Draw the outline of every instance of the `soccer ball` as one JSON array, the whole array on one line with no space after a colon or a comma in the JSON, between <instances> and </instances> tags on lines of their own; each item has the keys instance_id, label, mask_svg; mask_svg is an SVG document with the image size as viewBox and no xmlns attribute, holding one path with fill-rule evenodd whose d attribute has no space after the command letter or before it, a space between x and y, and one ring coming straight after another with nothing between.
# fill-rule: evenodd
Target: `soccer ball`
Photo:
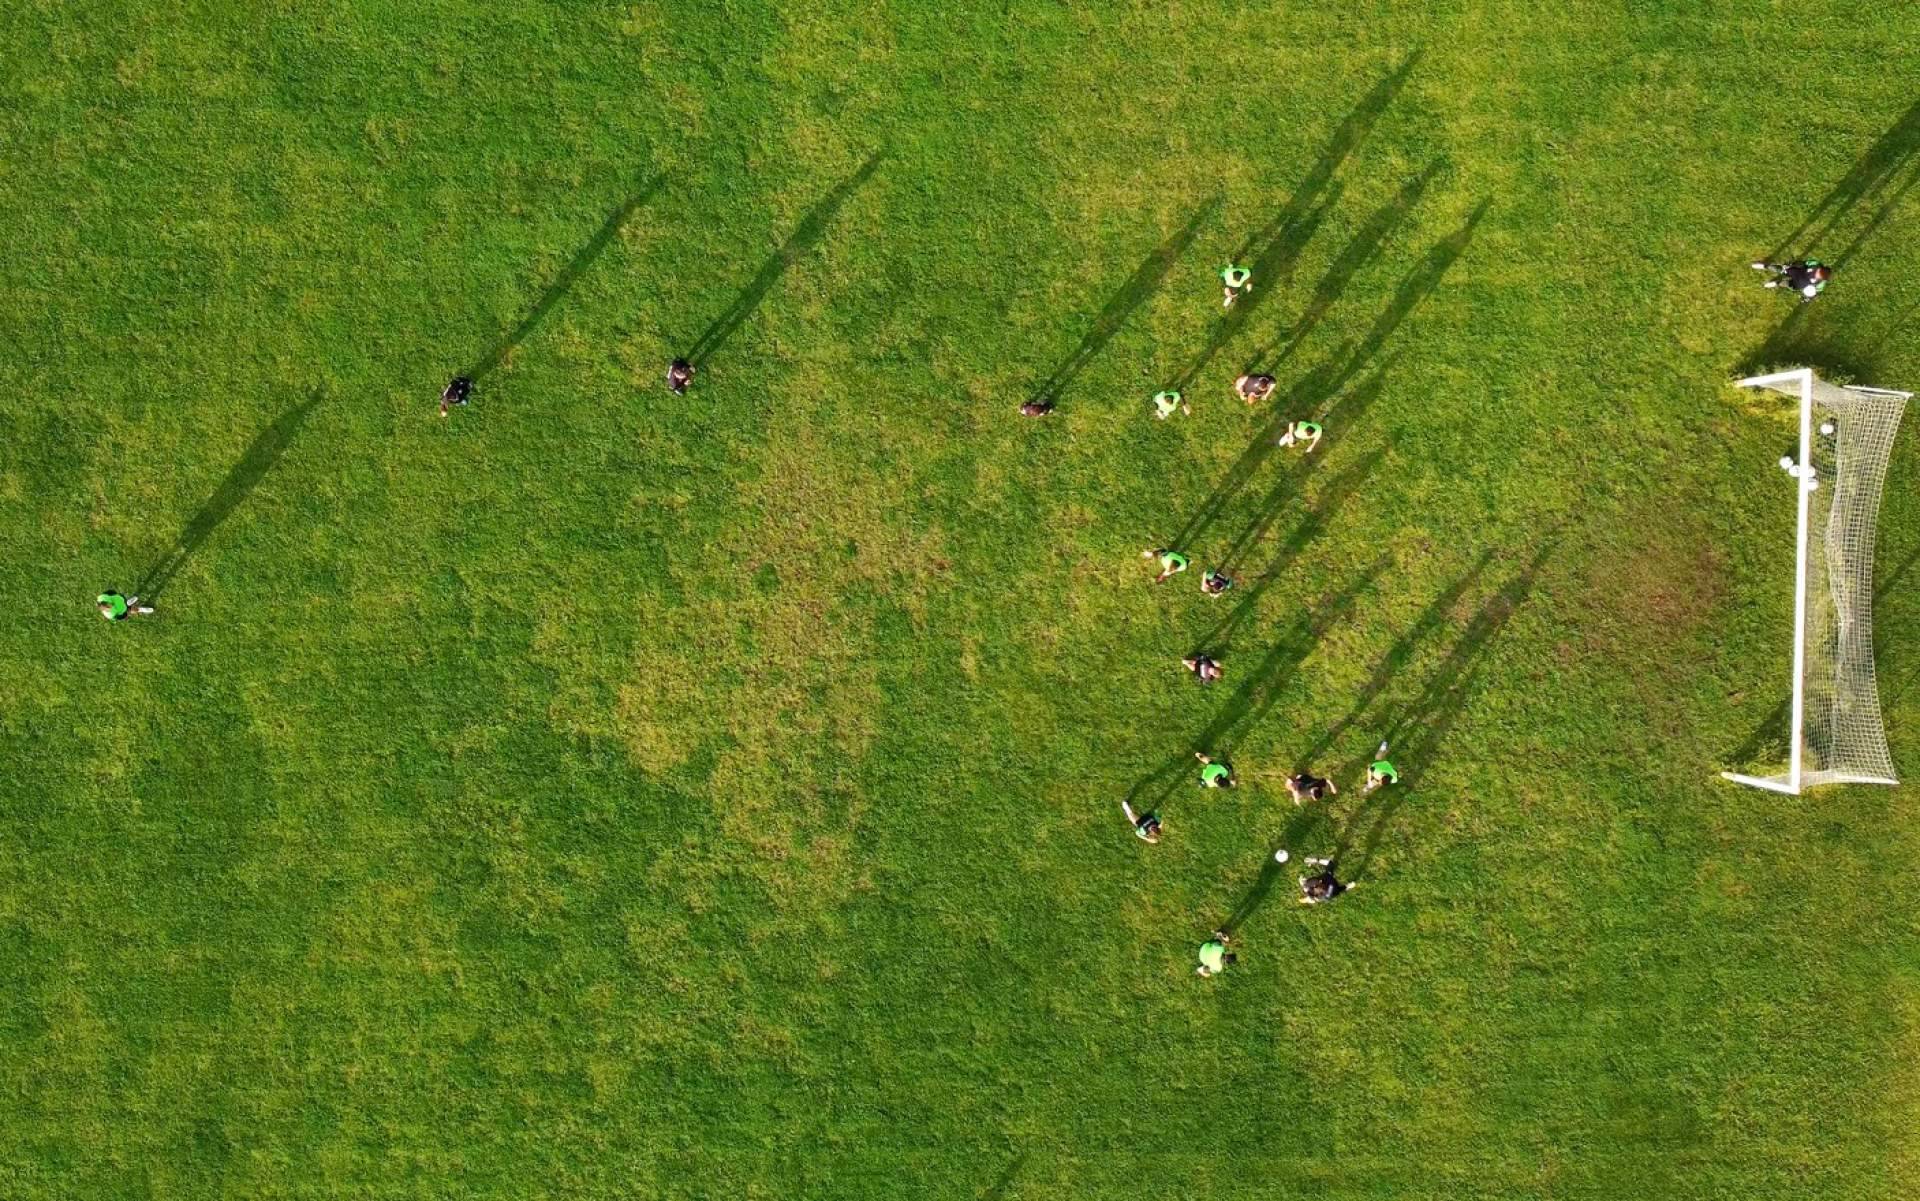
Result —
<instances>
[{"instance_id":1,"label":"soccer ball","mask_svg":"<svg viewBox=\"0 0 1920 1201\"><path fill-rule=\"evenodd\" d=\"M1286 863L1289 858L1289 852L1283 848L1275 851L1273 858L1276 863Z\"/></svg>"},{"instance_id":2,"label":"soccer ball","mask_svg":"<svg viewBox=\"0 0 1920 1201\"><path fill-rule=\"evenodd\" d=\"M1820 424L1819 431L1822 435L1830 435L1834 434L1836 428L1834 424L1830 422Z\"/></svg>"},{"instance_id":3,"label":"soccer ball","mask_svg":"<svg viewBox=\"0 0 1920 1201\"><path fill-rule=\"evenodd\" d=\"M1780 467L1792 474L1794 469L1794 462L1792 457L1784 454L1779 461Z\"/></svg>"}]
</instances>

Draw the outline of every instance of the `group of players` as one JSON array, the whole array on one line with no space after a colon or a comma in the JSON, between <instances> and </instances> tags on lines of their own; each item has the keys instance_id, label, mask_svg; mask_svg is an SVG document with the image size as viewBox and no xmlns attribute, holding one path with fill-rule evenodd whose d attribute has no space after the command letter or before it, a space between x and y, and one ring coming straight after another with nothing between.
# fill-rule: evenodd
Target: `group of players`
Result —
<instances>
[{"instance_id":1,"label":"group of players","mask_svg":"<svg viewBox=\"0 0 1920 1201\"><path fill-rule=\"evenodd\" d=\"M1354 887L1353 881L1341 882L1334 859L1308 857L1303 862L1316 871L1298 879L1301 905L1326 903ZM1197 974L1208 978L1237 959L1227 948L1232 934L1218 929L1200 946ZM1237 782L1233 767L1225 758L1204 750L1194 752L1199 765L1198 785L1204 788L1233 788ZM1339 793L1333 781L1302 770L1285 781L1296 806ZM1305 419L1288 421L1276 445L1312 453L1326 433L1321 423ZM1161 547L1142 550L1142 558L1156 563L1159 569L1153 581L1157 585L1190 568L1190 557L1180 549ZM1122 812L1137 837L1150 844L1158 844L1164 831L1161 815L1157 809L1136 812L1129 801L1121 801ZM1244 265L1230 264L1220 270L1224 308L1229 308L1253 288L1253 271ZM1234 380L1234 393L1250 407L1270 398L1277 383L1272 375L1247 372ZM1382 742L1369 765L1362 790L1364 794L1399 782L1400 770L1387 758L1388 744ZM1177 413L1191 414L1191 404L1177 387L1156 392L1150 399L1155 418L1165 420ZM1209 654L1197 652L1181 661L1203 686L1224 679L1225 668ZM1204 595L1217 599L1235 586L1235 581L1223 568L1210 568L1202 574L1199 586ZM1019 411L1027 417L1044 417L1055 409L1052 400L1044 397L1024 402ZM1273 853L1276 863L1287 863L1290 853L1284 847Z\"/></svg>"},{"instance_id":2,"label":"group of players","mask_svg":"<svg viewBox=\"0 0 1920 1201\"><path fill-rule=\"evenodd\" d=\"M1750 266L1768 275L1764 287L1792 291L1804 305L1822 294L1833 276L1833 266L1812 258L1786 262L1755 261ZM1334 859L1308 857L1303 861L1317 872L1299 878L1300 904L1319 904L1356 886L1338 879ZM1198 976L1214 976L1238 958L1228 948L1231 932L1217 929L1199 948ZM1332 781L1303 770L1287 778L1286 784L1296 806L1338 793ZM1206 788L1229 788L1236 784L1232 766L1203 750L1194 753L1200 765L1199 786ZM1157 562L1156 585L1189 569L1190 558L1177 548L1161 547L1142 550L1142 558ZM1164 827L1158 810L1136 812L1129 801L1121 802L1122 812L1138 837L1151 844L1159 842ZM1398 783L1400 772L1387 757L1388 744L1382 741L1367 771L1363 792ZM1300 446L1311 453L1325 432L1319 424L1305 420L1289 422L1278 443L1282 447ZM1230 264L1220 271L1225 308L1252 289L1252 270ZM1247 373L1235 380L1235 393L1251 406L1267 398L1275 388L1273 376ZM1181 662L1203 686L1224 679L1225 669L1213 657L1198 651ZM1191 414L1191 407L1178 389L1157 392L1152 399L1155 416L1163 421L1177 412ZM1205 596L1218 597L1234 587L1234 580L1219 568L1210 568L1201 576L1200 589ZM1021 406L1024 415L1043 416L1053 408L1050 401L1037 401ZM1273 853L1276 863L1286 863L1290 853L1284 847Z\"/></svg>"},{"instance_id":3,"label":"group of players","mask_svg":"<svg viewBox=\"0 0 1920 1201\"><path fill-rule=\"evenodd\" d=\"M1804 304L1822 294L1835 268L1814 258L1778 263L1755 261L1750 266L1768 275L1764 287L1793 291ZM1303 861L1317 872L1299 878L1300 904L1324 903L1356 886L1338 879L1334 859L1308 857ZM1237 958L1228 948L1230 932L1218 929L1199 949L1198 975L1215 975ZM99 594L95 603L102 616L111 622L153 613L152 606L110 589ZM1303 770L1287 778L1286 784L1296 806L1339 793L1332 781ZM1200 767L1198 782L1202 788L1231 788L1237 781L1231 764L1204 750L1194 752ZM1325 433L1321 423L1296 419L1285 426L1277 445L1312 453ZM1399 769L1387 758L1388 744L1382 741L1366 771L1363 794L1400 782ZM1219 271L1225 309L1253 290L1252 269L1230 263ZM1174 547L1143 549L1142 558L1158 563L1157 585L1189 569L1189 556ZM1121 809L1139 839L1158 844L1164 830L1158 809L1137 812L1124 800ZM1275 387L1274 376L1249 372L1236 378L1233 391L1250 406L1269 398ZM1191 414L1191 405L1177 387L1156 392L1150 399L1156 419L1166 420L1176 413ZM453 377L440 395L439 414L445 418L452 407L468 404L475 382L465 374ZM1181 661L1203 686L1224 679L1225 668L1208 654L1197 652ZM697 370L685 358L676 358L668 368L665 384L675 395L685 394ZM1199 580L1202 594L1217 598L1234 587L1235 581L1221 568L1209 568ZM1052 399L1040 398L1023 403L1019 411L1027 417L1044 417L1054 410ZM1283 847L1274 853L1275 862L1286 863L1290 853Z\"/></svg>"}]
</instances>

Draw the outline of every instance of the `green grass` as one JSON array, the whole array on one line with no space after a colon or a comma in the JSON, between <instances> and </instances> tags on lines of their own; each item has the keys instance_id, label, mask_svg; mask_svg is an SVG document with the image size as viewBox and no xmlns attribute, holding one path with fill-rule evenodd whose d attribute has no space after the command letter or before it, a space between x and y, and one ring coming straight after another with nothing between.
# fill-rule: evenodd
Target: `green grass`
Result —
<instances>
[{"instance_id":1,"label":"green grass","mask_svg":"<svg viewBox=\"0 0 1920 1201\"><path fill-rule=\"evenodd\" d=\"M1724 386L1750 362L1797 360L1911 389L1920 201L1904 204L1920 15L1837 4L1599 5L409 5L16 5L0 13L0 555L0 1192L8 1197L1361 1198L1911 1197L1920 1183L1920 850L1904 788L1777 798L1720 783L1785 693L1792 534L1779 413ZM1896 760L1916 773L1920 446L1898 442L1882 528L1879 663ZM1859 244L1827 297L1793 322L1744 266L1814 214L1835 219L1815 252ZM1347 785L1383 730L1398 729L1405 788L1296 812L1278 778L1310 750ZM1299 856L1345 846L1363 887L1310 912L1265 857L1283 842ZM88 603L172 554L156 618L109 628ZM1290 217L1236 322L1222 327L1215 269ZM1315 456L1241 457L1270 420L1336 405ZM688 397L666 395L661 371L745 295ZM1155 591L1138 551L1186 528L1197 571ZM1212 982L1191 973L1197 942L1236 911L1240 964ZM1225 333L1190 384L1194 416L1153 422L1146 399ZM1247 783L1230 794L1192 789L1190 751L1229 748ZM437 421L432 399L451 372L498 356L468 409ZM1165 794L1166 842L1131 839L1117 802ZM1280 377L1279 399L1251 413L1227 389L1256 357ZM1204 693L1177 666L1209 630L1229 677ZM1228 599L1202 598L1196 572L1231 552L1246 579ZM1055 415L1025 422L1015 406L1071 363Z\"/></svg>"}]
</instances>

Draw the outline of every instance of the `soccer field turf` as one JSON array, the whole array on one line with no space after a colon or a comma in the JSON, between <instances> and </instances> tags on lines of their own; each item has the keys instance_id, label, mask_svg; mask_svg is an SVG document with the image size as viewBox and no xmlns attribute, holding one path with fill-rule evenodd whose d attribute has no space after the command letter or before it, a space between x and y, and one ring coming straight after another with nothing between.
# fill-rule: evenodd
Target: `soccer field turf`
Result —
<instances>
[{"instance_id":1,"label":"soccer field turf","mask_svg":"<svg viewBox=\"0 0 1920 1201\"><path fill-rule=\"evenodd\" d=\"M33 1198L1846 1198L1903 1201L1920 1191L1920 849L1906 789L1843 787L1783 798L1715 778L1784 757L1794 526L1788 406L1726 386L1749 369L1806 364L1860 383L1917 389L1920 11L1862 4L1081 5L200 5L161 3L0 9L0 552L0 1197ZM1896 765L1919 770L1920 449L1910 428L1896 442L1879 542L1878 669ZM1799 311L1746 267L1776 249L1841 263L1827 295ZM1338 850L1360 889L1312 910L1295 905L1298 860ZM1271 446L1278 422L1326 412L1327 438L1310 455ZM1297 810L1282 777L1301 766L1333 773L1340 795ZM108 626L91 598L144 587L158 613ZM1358 775L1389 733L1405 780L1363 797ZM1226 923L1240 962L1203 981L1194 949ZM1194 750L1230 754L1240 788L1198 790ZM1173 543L1195 567L1156 589L1140 549ZM472 405L437 419L437 392L459 370L478 377ZM1161 807L1164 841L1132 838L1120 801ZM1254 292L1223 313L1218 269L1253 264ZM1229 394L1249 366L1279 379L1258 409ZM1194 412L1154 421L1149 396L1178 381ZM1204 690L1178 664L1201 648L1227 671ZM702 365L686 397L661 386L676 354ZM1241 586L1214 600L1196 582L1225 562Z\"/></svg>"}]
</instances>

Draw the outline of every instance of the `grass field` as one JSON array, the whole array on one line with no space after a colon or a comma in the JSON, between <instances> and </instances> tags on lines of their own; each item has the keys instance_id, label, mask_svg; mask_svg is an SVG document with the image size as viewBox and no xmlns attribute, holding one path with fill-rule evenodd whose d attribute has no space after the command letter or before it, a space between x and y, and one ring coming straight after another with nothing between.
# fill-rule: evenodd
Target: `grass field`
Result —
<instances>
[{"instance_id":1,"label":"grass field","mask_svg":"<svg viewBox=\"0 0 1920 1201\"><path fill-rule=\"evenodd\" d=\"M1726 786L1714 773L1781 755L1794 530L1784 411L1725 386L1746 367L1805 363L1888 388L1918 386L1920 11L1861 4L1005 5L95 4L0 7L0 816L0 1197L33 1198L1911 1198L1920 1188L1920 846L1907 789L1838 788L1790 799ZM1879 668L1896 762L1920 773L1919 444L1897 445L1880 537ZM1745 266L1785 241L1843 264L1826 297L1795 314ZM1269 853L1342 854L1361 889L1308 911ZM1295 810L1280 776L1310 761L1344 785L1331 805ZM1367 799L1351 783L1389 730L1407 781ZM1270 450L1273 422L1331 408L1312 457ZM156 616L109 627L89 603L106 586L155 596ZM1192 751L1228 749L1245 780L1234 793L1194 789ZM1241 961L1218 980L1194 977L1194 947L1229 922ZM1235 254L1256 262L1254 294L1223 321L1215 271ZM1197 570L1155 590L1139 549L1179 539ZM1162 804L1168 838L1147 848L1118 816L1121 798ZM1228 390L1248 365L1279 377L1278 398L1249 411ZM478 375L474 405L437 421L437 390L459 369ZM697 346L703 372L684 399L660 387L666 361ZM1156 423L1146 397L1184 379L1195 413ZM1197 569L1227 561L1244 580L1226 599L1200 596ZM1200 646L1229 673L1202 691L1177 662ZM1059 411L1030 422L1015 407L1050 386Z\"/></svg>"}]
</instances>

